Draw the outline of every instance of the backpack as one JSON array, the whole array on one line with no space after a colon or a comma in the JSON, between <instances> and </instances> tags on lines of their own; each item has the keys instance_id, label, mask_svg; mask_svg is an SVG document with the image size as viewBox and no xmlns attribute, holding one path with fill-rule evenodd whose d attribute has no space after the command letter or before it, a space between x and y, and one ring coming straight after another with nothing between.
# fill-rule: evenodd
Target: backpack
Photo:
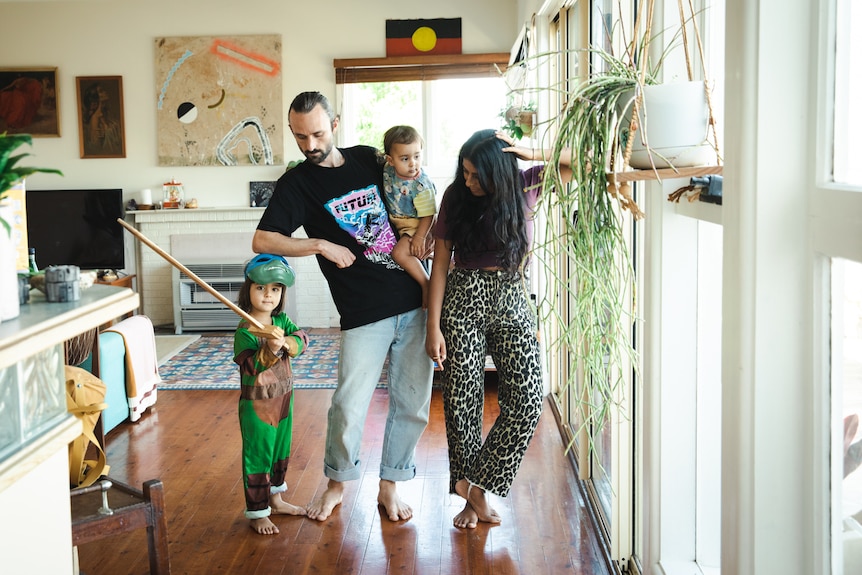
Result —
<instances>
[{"instance_id":1,"label":"backpack","mask_svg":"<svg viewBox=\"0 0 862 575\"><path fill-rule=\"evenodd\" d=\"M81 421L83 426L83 433L69 444L69 476L71 488L91 486L100 476L107 474L109 469L104 451L94 433L100 413L108 406L104 403L106 388L104 382L83 368L66 365L65 370L67 411ZM95 449L96 459L86 459L88 448L92 444Z\"/></svg>"}]
</instances>

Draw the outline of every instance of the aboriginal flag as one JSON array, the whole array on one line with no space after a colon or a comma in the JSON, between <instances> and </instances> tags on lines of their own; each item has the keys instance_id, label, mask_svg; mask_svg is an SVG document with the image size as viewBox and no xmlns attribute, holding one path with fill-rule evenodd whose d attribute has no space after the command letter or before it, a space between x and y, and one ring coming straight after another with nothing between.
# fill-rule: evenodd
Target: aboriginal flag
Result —
<instances>
[{"instance_id":1,"label":"aboriginal flag","mask_svg":"<svg viewBox=\"0 0 862 575\"><path fill-rule=\"evenodd\" d=\"M386 53L387 57L396 56L407 56L431 54L461 54L461 18L438 19L386 20Z\"/></svg>"}]
</instances>

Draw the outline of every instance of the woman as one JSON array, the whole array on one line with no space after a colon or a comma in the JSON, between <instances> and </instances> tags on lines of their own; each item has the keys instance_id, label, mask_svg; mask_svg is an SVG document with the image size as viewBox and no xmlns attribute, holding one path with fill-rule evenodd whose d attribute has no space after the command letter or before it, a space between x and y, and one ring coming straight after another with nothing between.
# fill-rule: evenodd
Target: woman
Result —
<instances>
[{"instance_id":1,"label":"woman","mask_svg":"<svg viewBox=\"0 0 862 575\"><path fill-rule=\"evenodd\" d=\"M523 275L533 235L533 211L540 191L543 165L521 172L516 159L532 160L544 153L512 146L510 139L490 129L476 132L461 148L455 181L445 191L434 232L435 250L430 284L426 346L428 355L443 366L443 395L450 463L450 490L467 500L464 509L453 519L456 527L476 528L477 521L500 523L500 516L487 502L486 492L506 497L541 416L543 397L542 373L535 321ZM500 413L483 444L481 436L484 392L485 353L491 354L499 377ZM567 152L561 160L566 165L571 159ZM571 177L570 171L564 168L564 181Z\"/></svg>"}]
</instances>

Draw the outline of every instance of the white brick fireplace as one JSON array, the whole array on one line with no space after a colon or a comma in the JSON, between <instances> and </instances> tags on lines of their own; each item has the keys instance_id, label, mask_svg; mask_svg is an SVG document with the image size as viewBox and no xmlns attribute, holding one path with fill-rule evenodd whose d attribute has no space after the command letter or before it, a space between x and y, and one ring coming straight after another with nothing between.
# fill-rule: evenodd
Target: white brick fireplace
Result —
<instances>
[{"instance_id":1,"label":"white brick fireplace","mask_svg":"<svg viewBox=\"0 0 862 575\"><path fill-rule=\"evenodd\" d=\"M171 236L190 234L223 234L227 237L250 237L256 228L264 208L211 208L163 210L129 211L126 216L140 232L186 266L185 261L171 251ZM174 326L174 297L175 291L173 266L154 251L129 234L126 239L136 243L133 250L136 262L137 284L142 304L141 312L149 317L155 326ZM318 268L316 257L295 258L297 277L296 289L292 290L295 295L296 316L292 318L301 327L333 327L338 325L338 315L332 302L328 286ZM213 252L218 252L220 248L217 242L213 247ZM208 261L219 254L206 254Z\"/></svg>"}]
</instances>

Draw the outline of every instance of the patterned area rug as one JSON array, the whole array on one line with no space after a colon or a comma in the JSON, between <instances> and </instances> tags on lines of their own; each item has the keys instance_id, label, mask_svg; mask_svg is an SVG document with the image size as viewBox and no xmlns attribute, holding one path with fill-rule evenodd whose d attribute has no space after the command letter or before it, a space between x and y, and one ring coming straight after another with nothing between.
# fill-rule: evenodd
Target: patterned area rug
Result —
<instances>
[{"instance_id":1,"label":"patterned area rug","mask_svg":"<svg viewBox=\"0 0 862 575\"><path fill-rule=\"evenodd\" d=\"M237 365L233 361L233 336L203 336L175 355L158 369L163 381L158 388L165 390L176 389L239 389L239 373ZM300 356L292 360L296 388L335 388L337 381L337 366L340 334L319 334L309 333L310 343L308 349ZM385 382L386 372L385 367L380 381Z\"/></svg>"}]
</instances>

